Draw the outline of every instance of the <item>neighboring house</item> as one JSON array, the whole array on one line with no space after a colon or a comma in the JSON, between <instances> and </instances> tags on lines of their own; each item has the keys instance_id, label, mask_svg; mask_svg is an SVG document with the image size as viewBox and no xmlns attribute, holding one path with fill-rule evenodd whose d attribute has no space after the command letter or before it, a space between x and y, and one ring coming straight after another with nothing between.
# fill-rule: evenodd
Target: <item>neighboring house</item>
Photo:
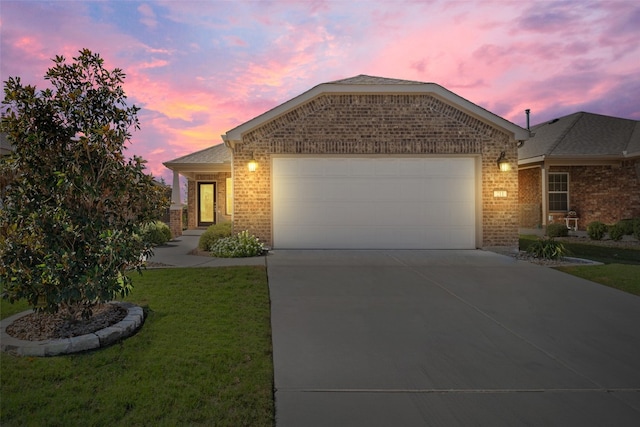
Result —
<instances>
[{"instance_id":1,"label":"neighboring house","mask_svg":"<svg viewBox=\"0 0 640 427\"><path fill-rule=\"evenodd\" d=\"M534 126L531 130L533 136L518 149L520 224L523 228L539 227L556 222L564 223L569 211L576 211L578 229L585 230L589 222L596 221L612 224L622 219L640 216L640 121L606 116L583 112L579 112Z\"/></svg>"},{"instance_id":2,"label":"neighboring house","mask_svg":"<svg viewBox=\"0 0 640 427\"><path fill-rule=\"evenodd\" d=\"M322 84L227 132L223 137L226 146L217 146L165 163L174 173L174 188L180 174L189 179L190 227L231 218L235 231L248 230L273 248L333 248L466 249L500 245L518 247L517 145L529 137L528 131L435 84L360 75L352 78ZM215 216L207 214L206 221L200 221L203 209L210 212L210 199L203 195L204 191L214 193ZM178 217L179 192L174 189L172 216ZM498 166L499 158L512 164L503 171ZM215 182L214 190L203 185Z\"/></svg>"},{"instance_id":3,"label":"neighboring house","mask_svg":"<svg viewBox=\"0 0 640 427\"><path fill-rule=\"evenodd\" d=\"M0 133L0 156L2 156L7 155L13 151L13 147L9 142L5 133Z\"/></svg>"}]
</instances>

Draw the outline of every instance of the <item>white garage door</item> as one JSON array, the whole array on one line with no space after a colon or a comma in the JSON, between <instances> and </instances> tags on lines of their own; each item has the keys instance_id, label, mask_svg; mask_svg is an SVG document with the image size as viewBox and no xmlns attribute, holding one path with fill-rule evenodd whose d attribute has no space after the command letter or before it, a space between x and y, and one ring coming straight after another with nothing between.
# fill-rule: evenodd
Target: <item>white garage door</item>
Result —
<instances>
[{"instance_id":1,"label":"white garage door","mask_svg":"<svg viewBox=\"0 0 640 427\"><path fill-rule=\"evenodd\" d=\"M466 157L444 158L347 158L325 157L273 157L273 224L275 248L374 249L474 249L476 240L476 202L475 159Z\"/></svg>"}]
</instances>

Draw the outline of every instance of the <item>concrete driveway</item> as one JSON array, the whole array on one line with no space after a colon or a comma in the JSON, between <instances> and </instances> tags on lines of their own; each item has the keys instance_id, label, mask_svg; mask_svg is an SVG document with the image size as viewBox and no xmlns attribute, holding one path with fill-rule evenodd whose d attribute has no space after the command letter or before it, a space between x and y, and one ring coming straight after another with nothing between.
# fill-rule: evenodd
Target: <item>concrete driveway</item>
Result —
<instances>
[{"instance_id":1,"label":"concrete driveway","mask_svg":"<svg viewBox=\"0 0 640 427\"><path fill-rule=\"evenodd\" d=\"M274 251L267 259L272 308L277 426L640 426L640 298L543 267L484 251Z\"/></svg>"}]
</instances>

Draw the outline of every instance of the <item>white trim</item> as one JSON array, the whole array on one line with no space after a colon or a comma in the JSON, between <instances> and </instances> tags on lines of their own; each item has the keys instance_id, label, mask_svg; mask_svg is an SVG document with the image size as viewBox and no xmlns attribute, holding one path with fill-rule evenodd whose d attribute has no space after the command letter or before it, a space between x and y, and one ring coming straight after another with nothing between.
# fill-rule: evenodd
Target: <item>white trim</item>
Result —
<instances>
[{"instance_id":1,"label":"white trim","mask_svg":"<svg viewBox=\"0 0 640 427\"><path fill-rule=\"evenodd\" d=\"M552 194L562 194L566 193L566 197L567 207L566 211L570 211L570 190L569 192L570 184L570 176L569 172L565 172L559 171L561 172L548 172L548 179L552 175L566 175L566 183L567 187L566 191L550 191L547 187L547 195ZM563 210L551 210L549 200L547 203L550 214L551 213L563 212Z\"/></svg>"}]
</instances>

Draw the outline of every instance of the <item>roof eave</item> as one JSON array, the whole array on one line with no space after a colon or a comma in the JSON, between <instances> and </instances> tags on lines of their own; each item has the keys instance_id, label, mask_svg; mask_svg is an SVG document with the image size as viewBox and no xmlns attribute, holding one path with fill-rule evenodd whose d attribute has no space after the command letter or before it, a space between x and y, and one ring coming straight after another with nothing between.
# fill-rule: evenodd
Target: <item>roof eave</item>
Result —
<instances>
[{"instance_id":1,"label":"roof eave","mask_svg":"<svg viewBox=\"0 0 640 427\"><path fill-rule=\"evenodd\" d=\"M186 163L164 162L163 165L169 169L174 171L181 172L208 172L227 171L231 171L231 162L223 162L195 163Z\"/></svg>"}]
</instances>

